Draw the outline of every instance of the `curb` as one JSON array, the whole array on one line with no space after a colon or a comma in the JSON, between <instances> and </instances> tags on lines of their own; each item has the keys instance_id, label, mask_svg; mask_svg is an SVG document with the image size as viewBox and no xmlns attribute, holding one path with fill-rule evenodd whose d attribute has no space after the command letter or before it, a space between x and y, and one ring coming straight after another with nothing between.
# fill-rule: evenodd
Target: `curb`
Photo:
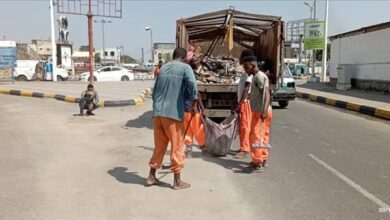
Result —
<instances>
[{"instance_id":1,"label":"curb","mask_svg":"<svg viewBox=\"0 0 390 220\"><path fill-rule=\"evenodd\" d=\"M36 92L28 90L17 90L4 88L0 88L0 94L20 96L28 97L41 98L50 98L70 103L79 103L80 99L73 96L64 95L51 93L46 93ZM149 88L147 88L137 97L133 99L127 100L116 100L112 101L108 100L99 100L99 103L100 107L117 107L137 105L141 105L145 103L145 97L150 97L152 94L152 90Z\"/></svg>"},{"instance_id":2,"label":"curb","mask_svg":"<svg viewBox=\"0 0 390 220\"><path fill-rule=\"evenodd\" d=\"M296 93L297 97L304 99L329 105L344 109L346 109L364 114L384 119L390 120L390 110L388 110L380 108L376 108L369 106L362 105L350 102L346 102L341 100L337 100L321 96L311 95L313 94L299 92L297 91Z\"/></svg>"}]
</instances>

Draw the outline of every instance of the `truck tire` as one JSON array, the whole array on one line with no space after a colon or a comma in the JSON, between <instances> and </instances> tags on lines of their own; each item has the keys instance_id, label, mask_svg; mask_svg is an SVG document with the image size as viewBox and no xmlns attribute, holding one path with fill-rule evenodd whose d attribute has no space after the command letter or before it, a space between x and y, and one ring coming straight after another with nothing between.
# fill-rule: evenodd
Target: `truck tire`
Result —
<instances>
[{"instance_id":1,"label":"truck tire","mask_svg":"<svg viewBox=\"0 0 390 220\"><path fill-rule=\"evenodd\" d=\"M21 75L17 77L17 81L28 81L27 77L23 75Z\"/></svg>"},{"instance_id":2,"label":"truck tire","mask_svg":"<svg viewBox=\"0 0 390 220\"><path fill-rule=\"evenodd\" d=\"M288 100L286 101L278 101L278 103L281 109L282 108L286 108L288 106L289 102Z\"/></svg>"},{"instance_id":3,"label":"truck tire","mask_svg":"<svg viewBox=\"0 0 390 220\"><path fill-rule=\"evenodd\" d=\"M61 76L57 75L57 81L64 81L64 80Z\"/></svg>"}]
</instances>

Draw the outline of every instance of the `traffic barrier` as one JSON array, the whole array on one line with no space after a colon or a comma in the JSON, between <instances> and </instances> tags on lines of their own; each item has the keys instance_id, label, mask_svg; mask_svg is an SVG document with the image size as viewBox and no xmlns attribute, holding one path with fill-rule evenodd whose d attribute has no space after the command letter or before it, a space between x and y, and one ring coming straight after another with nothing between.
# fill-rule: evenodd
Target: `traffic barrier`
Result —
<instances>
[{"instance_id":1,"label":"traffic barrier","mask_svg":"<svg viewBox=\"0 0 390 220\"><path fill-rule=\"evenodd\" d=\"M296 92L297 97L304 99L329 105L344 109L346 109L364 114L384 119L390 120L390 110L378 108L375 108L370 106L362 105L350 102L346 102L341 100L337 100L329 98L306 93L298 92Z\"/></svg>"},{"instance_id":2,"label":"traffic barrier","mask_svg":"<svg viewBox=\"0 0 390 220\"><path fill-rule=\"evenodd\" d=\"M77 98L73 96L64 95L60 94L49 93L43 92L45 93L31 91L29 90L16 90L4 88L0 88L0 94L20 96L28 97L41 98L48 98L57 99L55 100L71 103L79 103L81 98ZM146 97L150 97L152 94L152 90L149 88L147 88L137 97L133 99L125 100L99 100L99 103L100 107L119 107L136 105L140 105L144 104L145 100Z\"/></svg>"}]
</instances>

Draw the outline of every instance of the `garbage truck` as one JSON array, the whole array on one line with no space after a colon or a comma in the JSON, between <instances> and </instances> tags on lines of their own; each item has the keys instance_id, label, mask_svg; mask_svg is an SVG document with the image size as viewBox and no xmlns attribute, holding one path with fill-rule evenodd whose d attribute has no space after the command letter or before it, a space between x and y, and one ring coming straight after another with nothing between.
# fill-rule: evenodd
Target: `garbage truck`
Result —
<instances>
[{"instance_id":1,"label":"garbage truck","mask_svg":"<svg viewBox=\"0 0 390 220\"><path fill-rule=\"evenodd\" d=\"M281 17L246 13L229 8L228 9L177 20L176 37L176 45L186 49L193 48L195 56L199 56L206 71L205 77L197 78L198 87L205 110L206 115L211 118L227 118L231 113L231 109L237 100L237 94L239 75L236 70L239 65L237 65L241 52L246 49L252 49L260 61L268 61L270 64L270 87L273 91L277 90L282 71L283 57L283 48L284 40L283 36L284 24Z\"/></svg>"}]
</instances>

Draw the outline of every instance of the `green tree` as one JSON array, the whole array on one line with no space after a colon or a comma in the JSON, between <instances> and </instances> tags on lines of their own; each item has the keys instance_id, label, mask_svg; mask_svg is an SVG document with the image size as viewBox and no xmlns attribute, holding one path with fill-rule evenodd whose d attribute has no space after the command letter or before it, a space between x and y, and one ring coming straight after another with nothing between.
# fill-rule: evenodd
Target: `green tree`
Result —
<instances>
[{"instance_id":1,"label":"green tree","mask_svg":"<svg viewBox=\"0 0 390 220\"><path fill-rule=\"evenodd\" d=\"M121 63L136 63L137 61L133 58L127 55L122 55L120 58Z\"/></svg>"},{"instance_id":2,"label":"green tree","mask_svg":"<svg viewBox=\"0 0 390 220\"><path fill-rule=\"evenodd\" d=\"M89 51L89 45L84 45L80 46L79 50L82 51ZM95 52L95 49L94 50Z\"/></svg>"}]
</instances>

